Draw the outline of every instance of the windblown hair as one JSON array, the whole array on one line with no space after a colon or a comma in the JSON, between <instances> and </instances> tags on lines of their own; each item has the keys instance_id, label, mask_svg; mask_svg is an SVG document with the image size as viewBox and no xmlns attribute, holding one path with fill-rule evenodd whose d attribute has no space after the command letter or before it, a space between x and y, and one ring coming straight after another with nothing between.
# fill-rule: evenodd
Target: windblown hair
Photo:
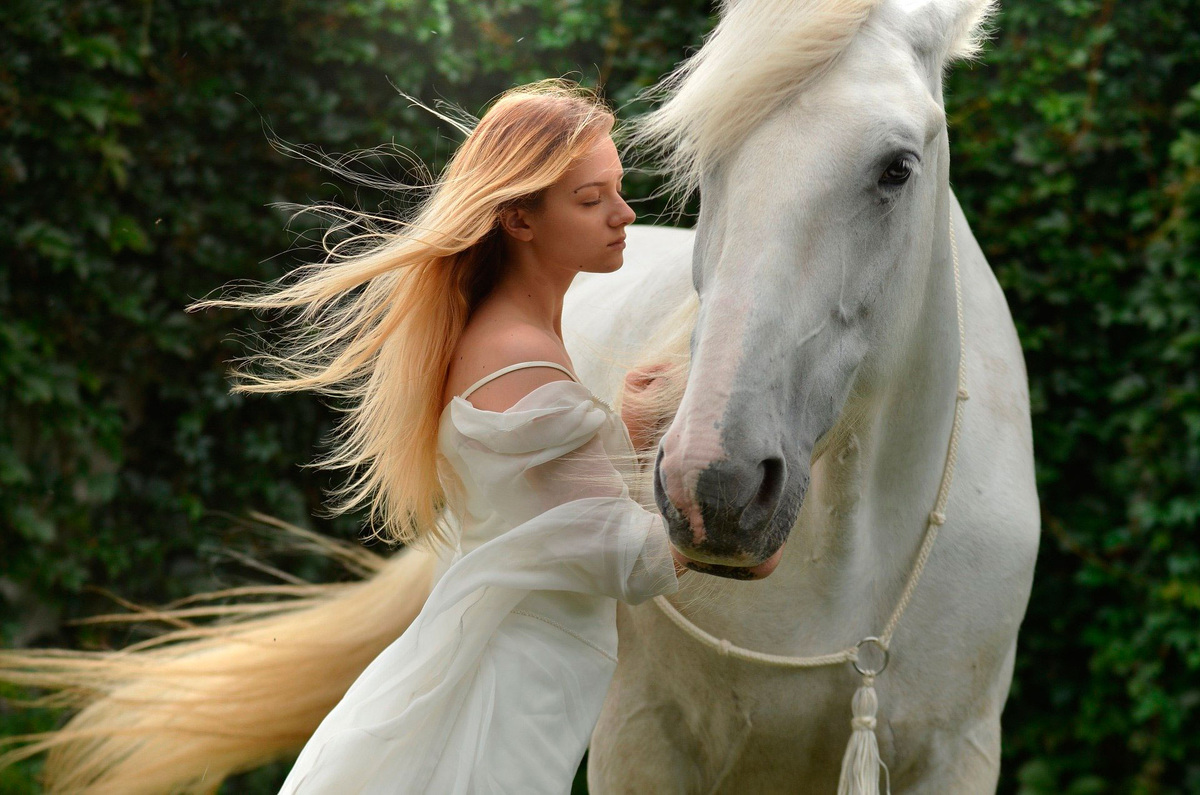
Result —
<instances>
[{"instance_id":1,"label":"windblown hair","mask_svg":"<svg viewBox=\"0 0 1200 795\"><path fill-rule=\"evenodd\" d=\"M250 586L194 595L162 608L91 617L87 623L161 624L171 630L115 651L41 649L0 651L0 680L9 685L48 690L49 694L13 705L77 710L65 726L51 731L1 738L0 768L46 752L41 784L44 792L98 795L159 795L163 793L215 793L227 777L296 752L365 667L415 619L432 587L434 556L426 550L406 549L386 559L358 545L336 541L265 516L252 514L254 519L298 538L360 577L352 582Z\"/></svg>"},{"instance_id":2,"label":"windblown hair","mask_svg":"<svg viewBox=\"0 0 1200 795\"><path fill-rule=\"evenodd\" d=\"M256 292L196 301L188 311L211 307L299 311L283 322L283 343L242 360L249 365L262 365L261 371L236 370L234 393L311 391L349 401L333 435L332 450L314 465L351 471L350 479L333 491L332 515L367 506L371 535L393 542L447 541L435 521L446 498L436 465L437 434L445 379L452 355L471 312L495 284L502 268L503 240L498 216L508 207L537 207L543 194L598 138L613 131L615 117L595 92L563 79L549 79L507 90L483 115L451 158L443 174L409 221L382 222L370 214L325 206L317 209L346 216L341 228L361 227L362 231L332 246L323 237L324 260L301 266Z\"/></svg>"}]
</instances>

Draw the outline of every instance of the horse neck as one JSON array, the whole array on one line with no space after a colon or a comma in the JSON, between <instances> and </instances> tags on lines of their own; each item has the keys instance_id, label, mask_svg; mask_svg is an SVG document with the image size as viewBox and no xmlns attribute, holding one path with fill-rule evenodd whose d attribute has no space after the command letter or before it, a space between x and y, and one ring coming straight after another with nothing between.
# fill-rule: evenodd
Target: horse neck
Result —
<instances>
[{"instance_id":1,"label":"horse neck","mask_svg":"<svg viewBox=\"0 0 1200 795\"><path fill-rule=\"evenodd\" d=\"M885 366L874 380L861 378L831 435L839 439L813 465L809 490L778 569L766 580L746 584L707 579L683 586L695 596L687 612L715 634L766 652L807 655L835 651L881 630L895 605L916 554L941 478L954 409L959 348L948 220L952 198L945 178L934 201L931 252L923 263L927 277L913 289L913 320L903 334L891 336L893 348L884 352Z\"/></svg>"}]
</instances>

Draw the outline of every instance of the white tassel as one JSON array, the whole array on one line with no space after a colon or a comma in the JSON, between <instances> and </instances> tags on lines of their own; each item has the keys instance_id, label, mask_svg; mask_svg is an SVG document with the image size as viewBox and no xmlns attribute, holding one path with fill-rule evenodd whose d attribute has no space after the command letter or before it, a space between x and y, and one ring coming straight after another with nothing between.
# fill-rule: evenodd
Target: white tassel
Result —
<instances>
[{"instance_id":1,"label":"white tassel","mask_svg":"<svg viewBox=\"0 0 1200 795\"><path fill-rule=\"evenodd\" d=\"M852 702L852 733L844 755L838 789L838 795L879 795L880 767L886 774L887 770L880 757L877 740L874 730L876 725L877 700L873 676L868 675L863 677L863 686L857 689ZM885 791L890 795L890 780Z\"/></svg>"}]
</instances>

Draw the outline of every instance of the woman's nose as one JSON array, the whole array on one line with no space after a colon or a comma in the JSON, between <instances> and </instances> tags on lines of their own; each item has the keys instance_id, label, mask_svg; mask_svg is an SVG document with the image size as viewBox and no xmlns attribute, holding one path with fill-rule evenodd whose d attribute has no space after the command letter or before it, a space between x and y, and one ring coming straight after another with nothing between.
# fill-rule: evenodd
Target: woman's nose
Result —
<instances>
[{"instance_id":1,"label":"woman's nose","mask_svg":"<svg viewBox=\"0 0 1200 795\"><path fill-rule=\"evenodd\" d=\"M621 226L631 224L636 220L636 214L632 208L623 199L615 217L615 225Z\"/></svg>"}]
</instances>

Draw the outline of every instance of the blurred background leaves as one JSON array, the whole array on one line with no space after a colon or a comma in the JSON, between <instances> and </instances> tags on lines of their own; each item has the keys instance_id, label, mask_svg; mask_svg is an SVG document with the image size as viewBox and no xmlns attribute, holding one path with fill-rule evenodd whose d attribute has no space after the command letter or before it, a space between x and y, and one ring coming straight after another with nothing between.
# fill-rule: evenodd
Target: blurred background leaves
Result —
<instances>
[{"instance_id":1,"label":"blurred background leaves","mask_svg":"<svg viewBox=\"0 0 1200 795\"><path fill-rule=\"evenodd\" d=\"M226 368L266 323L246 313L184 314L184 305L233 279L272 279L313 255L315 219L289 216L272 202L335 201L395 214L404 197L346 182L271 147L269 135L338 155L394 141L437 171L458 142L456 131L409 104L395 89L478 112L511 84L562 74L601 86L627 117L644 109L632 99L698 45L712 23L713 3L537 0L365 0L335 4L296 0L268 3L9 0L0 19L0 630L6 645L113 646L135 633L66 623L114 607L106 592L147 604L265 576L236 565L239 552L273 555L270 539L235 520L252 508L346 539L359 534L357 517L319 517L327 476L307 468L332 426L334 410L309 396L229 396ZM954 187L1007 296L1027 353L1044 541L1005 720L1003 793L1200 793L1200 272L1200 1L1008 0L981 63L956 66L946 83ZM355 169L411 183L411 164L381 152L357 160ZM7 734L53 725L54 715L0 708L0 730ZM277 565L305 579L342 576L318 558L293 555ZM223 791L274 792L279 767L232 780ZM0 772L0 791L34 792L34 763ZM650 175L632 173L626 189L644 198L656 187ZM647 222L663 208L653 200L634 204Z\"/></svg>"}]
</instances>

